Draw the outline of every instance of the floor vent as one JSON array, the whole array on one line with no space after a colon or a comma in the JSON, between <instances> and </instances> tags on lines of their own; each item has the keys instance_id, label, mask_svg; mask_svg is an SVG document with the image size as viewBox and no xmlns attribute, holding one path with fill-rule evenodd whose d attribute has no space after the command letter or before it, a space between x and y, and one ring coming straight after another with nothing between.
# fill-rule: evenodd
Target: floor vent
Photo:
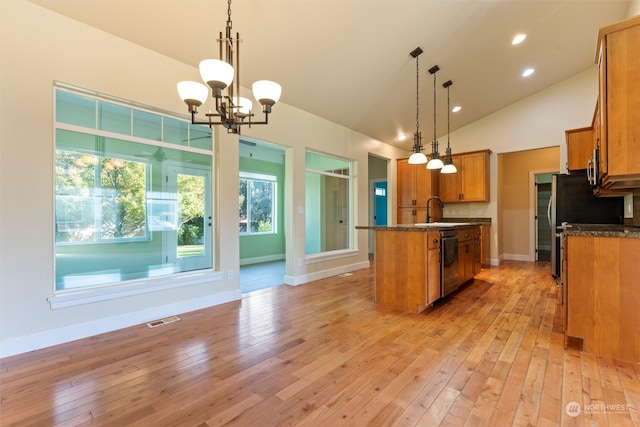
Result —
<instances>
[{"instance_id":1,"label":"floor vent","mask_svg":"<svg viewBox=\"0 0 640 427\"><path fill-rule=\"evenodd\" d=\"M181 320L180 319L180 318L176 316L173 316L162 319L153 321L152 322L148 322L147 325L149 328L153 328L167 324Z\"/></svg>"},{"instance_id":2,"label":"floor vent","mask_svg":"<svg viewBox=\"0 0 640 427\"><path fill-rule=\"evenodd\" d=\"M353 275L353 273L342 273L344 274L340 274L339 277L348 277Z\"/></svg>"}]
</instances>

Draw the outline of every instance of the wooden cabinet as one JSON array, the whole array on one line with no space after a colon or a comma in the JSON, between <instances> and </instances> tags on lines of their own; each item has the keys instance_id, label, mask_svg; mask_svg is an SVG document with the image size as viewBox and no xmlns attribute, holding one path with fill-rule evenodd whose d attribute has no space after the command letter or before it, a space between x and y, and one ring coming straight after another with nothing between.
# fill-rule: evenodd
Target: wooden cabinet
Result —
<instances>
[{"instance_id":1,"label":"wooden cabinet","mask_svg":"<svg viewBox=\"0 0 640 427\"><path fill-rule=\"evenodd\" d=\"M576 129L566 130L565 133L567 148L567 169L570 171L581 170L586 169L593 153L593 141L594 131L592 127L585 127Z\"/></svg>"},{"instance_id":2,"label":"wooden cabinet","mask_svg":"<svg viewBox=\"0 0 640 427\"><path fill-rule=\"evenodd\" d=\"M413 165L408 163L408 159L397 159L397 223L402 224L421 223L426 222L426 204L429 197L434 195L438 195L439 181L439 171L427 170L425 165ZM432 202L430 212L433 219L438 220L442 218L442 210L437 202Z\"/></svg>"},{"instance_id":3,"label":"wooden cabinet","mask_svg":"<svg viewBox=\"0 0 640 427\"><path fill-rule=\"evenodd\" d=\"M481 227L475 227L474 232L474 259L473 272L473 276L481 272L483 262L482 245L482 234Z\"/></svg>"},{"instance_id":4,"label":"wooden cabinet","mask_svg":"<svg viewBox=\"0 0 640 427\"><path fill-rule=\"evenodd\" d=\"M440 234L436 231L398 231L391 229L387 230L375 230L374 274L375 290L374 295L375 303L387 307L407 312L420 313L434 301L440 298Z\"/></svg>"},{"instance_id":5,"label":"wooden cabinet","mask_svg":"<svg viewBox=\"0 0 640 427\"><path fill-rule=\"evenodd\" d=\"M491 224L484 224L480 226L480 259L481 267L487 267L490 263L490 230Z\"/></svg>"},{"instance_id":6,"label":"wooden cabinet","mask_svg":"<svg viewBox=\"0 0 640 427\"><path fill-rule=\"evenodd\" d=\"M638 301L640 301L640 264L637 257L640 252L640 239L627 237L600 237L567 235L564 251L567 268L564 283L566 315L565 320L565 341L581 341L584 351L640 364L640 316L638 312Z\"/></svg>"},{"instance_id":7,"label":"wooden cabinet","mask_svg":"<svg viewBox=\"0 0 640 427\"><path fill-rule=\"evenodd\" d=\"M441 297L441 268L440 237L439 233L428 233L427 272L427 280L426 305L430 305Z\"/></svg>"},{"instance_id":8,"label":"wooden cabinet","mask_svg":"<svg viewBox=\"0 0 640 427\"><path fill-rule=\"evenodd\" d=\"M489 162L490 150L481 151L457 154L452 156L453 163L457 168L458 172L454 174L441 174L439 184L439 194L443 202L489 202Z\"/></svg>"},{"instance_id":9,"label":"wooden cabinet","mask_svg":"<svg viewBox=\"0 0 640 427\"><path fill-rule=\"evenodd\" d=\"M476 273L476 242L479 243L480 237L479 227L466 227L458 230L458 283L460 284L464 283L473 278Z\"/></svg>"},{"instance_id":10,"label":"wooden cabinet","mask_svg":"<svg viewBox=\"0 0 640 427\"><path fill-rule=\"evenodd\" d=\"M619 189L640 188L640 163L639 159L640 141L640 54L640 15L600 29L598 40L597 62L599 71L599 133L596 137L599 154L599 170L602 187L606 189Z\"/></svg>"},{"instance_id":11,"label":"wooden cabinet","mask_svg":"<svg viewBox=\"0 0 640 427\"><path fill-rule=\"evenodd\" d=\"M476 241L480 243L480 227L467 227L458 229L458 283L462 284L472 279L476 272Z\"/></svg>"}]
</instances>

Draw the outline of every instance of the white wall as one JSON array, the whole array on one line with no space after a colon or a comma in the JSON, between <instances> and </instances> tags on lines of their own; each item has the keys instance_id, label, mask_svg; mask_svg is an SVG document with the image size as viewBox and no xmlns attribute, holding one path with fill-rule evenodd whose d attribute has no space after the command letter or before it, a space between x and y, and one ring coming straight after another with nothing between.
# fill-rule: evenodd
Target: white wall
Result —
<instances>
[{"instance_id":1,"label":"white wall","mask_svg":"<svg viewBox=\"0 0 640 427\"><path fill-rule=\"evenodd\" d=\"M176 81L199 78L197 69L46 10L24 0L1 0L1 75L0 82L1 142L0 175L2 208L0 212L0 357L13 354L239 298L239 238L237 228L238 137L221 132L215 149L218 240L215 263L221 279L200 285L55 310L50 308L47 298L54 294L54 245L53 241L54 195L53 82L59 81L182 114L187 110L175 92ZM364 249L347 258L297 265L296 259L305 259L304 236L304 213L297 213L296 207L304 205L304 147L353 159L357 162L356 224L368 224L367 197L367 164L369 151L389 159L406 153L285 104L277 104L268 126L257 126L243 133L248 136L289 147L286 160L288 212L295 212L287 223L288 276L296 283L368 266L367 233L358 231L356 247ZM228 270L234 277L227 281Z\"/></svg>"}]
</instances>

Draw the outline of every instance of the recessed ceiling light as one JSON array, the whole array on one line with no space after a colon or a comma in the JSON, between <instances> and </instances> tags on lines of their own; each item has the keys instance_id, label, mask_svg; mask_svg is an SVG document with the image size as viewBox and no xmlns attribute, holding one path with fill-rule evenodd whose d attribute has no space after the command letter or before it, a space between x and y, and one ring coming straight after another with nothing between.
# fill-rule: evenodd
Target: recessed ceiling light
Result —
<instances>
[{"instance_id":1,"label":"recessed ceiling light","mask_svg":"<svg viewBox=\"0 0 640 427\"><path fill-rule=\"evenodd\" d=\"M527 77L531 76L534 72L535 70L532 68L528 68L527 70L526 68L522 74L522 77Z\"/></svg>"},{"instance_id":2,"label":"recessed ceiling light","mask_svg":"<svg viewBox=\"0 0 640 427\"><path fill-rule=\"evenodd\" d=\"M512 45L516 45L519 44L526 39L526 34L517 34L512 41Z\"/></svg>"},{"instance_id":3,"label":"recessed ceiling light","mask_svg":"<svg viewBox=\"0 0 640 427\"><path fill-rule=\"evenodd\" d=\"M455 106L452 108L452 112L454 113L459 112L462 108L462 107L458 105L459 106Z\"/></svg>"},{"instance_id":4,"label":"recessed ceiling light","mask_svg":"<svg viewBox=\"0 0 640 427\"><path fill-rule=\"evenodd\" d=\"M397 141L404 141L407 137L407 135L405 134L400 134L396 137Z\"/></svg>"}]
</instances>

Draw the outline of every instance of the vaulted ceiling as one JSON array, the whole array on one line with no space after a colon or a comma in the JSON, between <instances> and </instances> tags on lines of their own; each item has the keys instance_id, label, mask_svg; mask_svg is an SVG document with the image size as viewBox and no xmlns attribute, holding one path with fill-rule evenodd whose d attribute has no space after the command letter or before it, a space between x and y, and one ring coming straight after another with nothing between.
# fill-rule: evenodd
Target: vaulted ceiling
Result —
<instances>
[{"instance_id":1,"label":"vaulted ceiling","mask_svg":"<svg viewBox=\"0 0 640 427\"><path fill-rule=\"evenodd\" d=\"M598 28L627 17L630 0L234 0L231 6L233 29L241 35L241 85L249 88L254 80L269 79L279 82L283 88L281 101L385 142L409 148L416 125L416 64L409 52L420 46L424 52L419 58L420 129L427 144L433 133L433 77L427 70L437 64L437 133L439 137L446 133L447 119L445 80L452 80L450 104L463 106L461 111L450 116L453 131L593 66ZM30 0L37 4L195 67L204 58L217 58L218 50L216 40L227 20L227 1L220 0ZM510 43L517 33L527 33L525 41L516 47ZM522 70L534 67L536 72L528 78L521 78ZM403 144L396 141L399 132L410 136ZM155 90L175 90L174 86Z\"/></svg>"}]
</instances>

